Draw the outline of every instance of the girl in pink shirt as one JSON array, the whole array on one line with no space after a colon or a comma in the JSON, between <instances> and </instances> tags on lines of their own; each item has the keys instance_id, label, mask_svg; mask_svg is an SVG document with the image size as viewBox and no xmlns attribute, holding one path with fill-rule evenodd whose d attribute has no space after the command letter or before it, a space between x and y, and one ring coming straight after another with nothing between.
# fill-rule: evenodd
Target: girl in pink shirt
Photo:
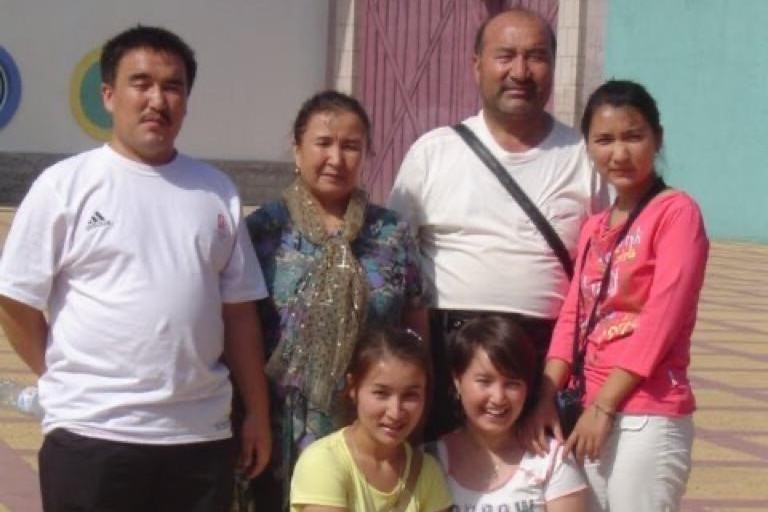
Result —
<instances>
[{"instance_id":1,"label":"girl in pink shirt","mask_svg":"<svg viewBox=\"0 0 768 512\"><path fill-rule=\"evenodd\" d=\"M558 438L563 438L554 403L554 394L571 380L574 341L583 354L584 410L566 441L566 452L583 461L592 491L592 511L650 512L679 510L690 470L693 433L692 414L696 405L687 376L691 339L709 246L698 204L682 191L667 189L655 171L655 158L662 145L663 133L655 101L641 85L627 81L608 81L590 96L581 125L590 156L599 172L615 189L616 199L611 209L589 219L582 230L576 264L577 270L554 331L546 366L542 392L528 427L535 450L546 451L545 431L550 428Z\"/></svg>"}]
</instances>

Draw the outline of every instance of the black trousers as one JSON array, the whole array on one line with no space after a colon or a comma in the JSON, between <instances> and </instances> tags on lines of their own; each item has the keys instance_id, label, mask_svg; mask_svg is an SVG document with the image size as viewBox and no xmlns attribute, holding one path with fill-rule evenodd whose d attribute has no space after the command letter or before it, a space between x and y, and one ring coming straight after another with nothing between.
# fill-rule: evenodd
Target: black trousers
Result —
<instances>
[{"instance_id":1,"label":"black trousers","mask_svg":"<svg viewBox=\"0 0 768 512\"><path fill-rule=\"evenodd\" d=\"M232 440L173 445L152 445L115 442L81 436L62 429L57 429L46 435L39 455L40 483L44 511L50 512L227 512L231 505L234 482L235 452Z\"/></svg>"},{"instance_id":2,"label":"black trousers","mask_svg":"<svg viewBox=\"0 0 768 512\"><path fill-rule=\"evenodd\" d=\"M534 318L512 313L460 310L430 310L430 334L434 376L430 410L426 422L424 434L424 441L433 441L458 427L462 419L461 407L456 397L448 359L448 339L467 321L475 317L486 314L494 314L510 318L522 328L531 338L536 348L537 362L536 375L540 377L543 371L544 362L556 320ZM534 397L539 384L537 380L533 392Z\"/></svg>"}]
</instances>

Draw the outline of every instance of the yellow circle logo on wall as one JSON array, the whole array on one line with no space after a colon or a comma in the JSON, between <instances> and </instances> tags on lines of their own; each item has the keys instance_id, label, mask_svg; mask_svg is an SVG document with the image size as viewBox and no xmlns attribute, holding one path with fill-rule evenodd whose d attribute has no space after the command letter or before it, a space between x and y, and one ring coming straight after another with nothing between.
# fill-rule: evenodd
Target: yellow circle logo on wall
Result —
<instances>
[{"instance_id":1,"label":"yellow circle logo on wall","mask_svg":"<svg viewBox=\"0 0 768 512\"><path fill-rule=\"evenodd\" d=\"M111 117L104 107L101 98L101 76L99 60L101 52L100 47L87 53L76 66L70 82L70 104L71 110L78 124L85 133L97 140L105 141L110 138L112 125Z\"/></svg>"}]
</instances>

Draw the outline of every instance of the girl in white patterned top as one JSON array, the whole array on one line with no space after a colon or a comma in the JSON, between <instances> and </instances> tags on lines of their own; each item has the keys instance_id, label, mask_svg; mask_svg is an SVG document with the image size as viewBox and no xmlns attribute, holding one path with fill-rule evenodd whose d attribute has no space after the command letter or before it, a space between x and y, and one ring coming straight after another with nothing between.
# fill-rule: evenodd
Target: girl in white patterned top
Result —
<instances>
[{"instance_id":1,"label":"girl in white patterned top","mask_svg":"<svg viewBox=\"0 0 768 512\"><path fill-rule=\"evenodd\" d=\"M445 470L455 503L453 510L459 512L479 510L493 512L511 511L582 512L586 510L585 480L572 458L563 459L561 446L553 439L549 453L543 457L526 451L516 435L516 427L528 410L535 380L535 353L529 338L513 321L498 315L485 315L468 321L456 334L449 351L454 384L465 414L465 424L457 430L442 437L436 444L438 457Z\"/></svg>"}]
</instances>

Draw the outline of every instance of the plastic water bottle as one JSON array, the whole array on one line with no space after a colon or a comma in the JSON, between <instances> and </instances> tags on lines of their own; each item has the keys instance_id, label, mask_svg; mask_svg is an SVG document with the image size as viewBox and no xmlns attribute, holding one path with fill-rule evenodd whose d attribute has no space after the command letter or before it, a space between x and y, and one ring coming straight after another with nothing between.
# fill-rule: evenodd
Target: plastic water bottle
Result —
<instances>
[{"instance_id":1,"label":"plastic water bottle","mask_svg":"<svg viewBox=\"0 0 768 512\"><path fill-rule=\"evenodd\" d=\"M9 407L30 415L42 418L43 412L38 400L38 391L36 386L30 386L11 380L0 380L0 406Z\"/></svg>"}]
</instances>

